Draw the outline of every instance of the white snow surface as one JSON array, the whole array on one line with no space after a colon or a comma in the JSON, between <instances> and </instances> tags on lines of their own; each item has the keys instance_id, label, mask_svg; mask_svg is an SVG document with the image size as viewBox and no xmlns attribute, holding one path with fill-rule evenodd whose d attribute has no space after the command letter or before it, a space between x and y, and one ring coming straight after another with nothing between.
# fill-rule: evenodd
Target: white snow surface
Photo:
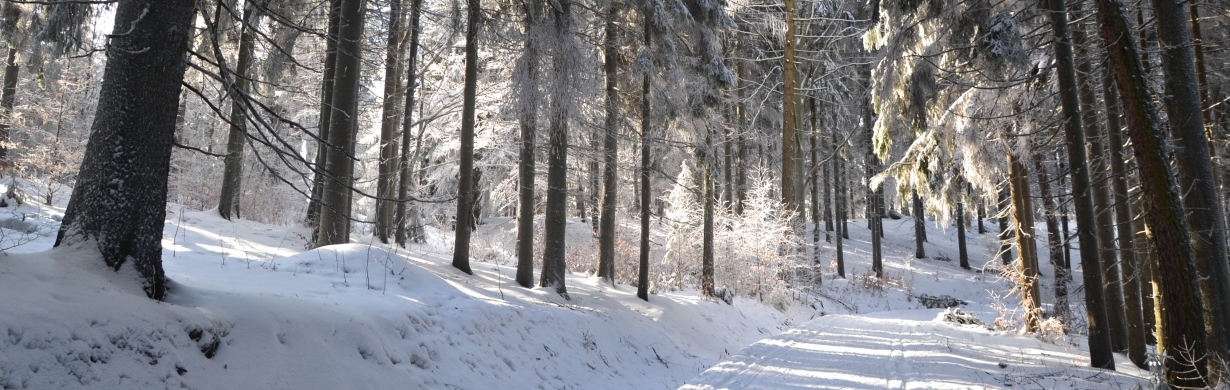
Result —
<instances>
[{"instance_id":1,"label":"white snow surface","mask_svg":"<svg viewBox=\"0 0 1230 390\"><path fill-rule=\"evenodd\" d=\"M451 268L451 232L429 229L429 243L404 249L367 242L304 250L307 229L222 220L214 211L192 211L170 204L164 235L164 266L173 283L165 303L146 299L130 265L113 272L85 246L51 249L62 207L29 204L0 210L0 219L24 222L0 224L0 243L8 252L0 257L0 389L386 389L390 388L509 389L803 388L1128 388L1148 376L1120 359L1119 373L1089 369L1083 337L1069 334L1053 344L1028 336L936 321L940 309L923 309L912 296L948 294L970 302L966 309L989 323L997 316L990 293L1007 294L1010 284L991 275L957 268L954 231L929 224L929 255L945 255L954 261L912 260L913 238L909 220L885 221L887 284L868 284L867 231L861 221L852 221L846 255L848 280L835 279L829 267L822 289L797 295L797 302L782 312L751 297L737 297L733 305L700 297L696 290L658 291L646 302L635 298L635 286L602 284L598 278L572 272L566 277L571 301L540 288L526 289L514 284L515 260L488 255L472 262L472 277ZM476 240L511 254L513 221L491 218L476 234ZM569 251L592 256L588 224L570 221ZM995 235L970 234L970 247L975 268L989 261ZM22 235L9 227L30 224L36 232ZM1020 303L1013 295L1002 299L1009 311ZM831 245L820 250L831 258Z\"/></svg>"}]
</instances>

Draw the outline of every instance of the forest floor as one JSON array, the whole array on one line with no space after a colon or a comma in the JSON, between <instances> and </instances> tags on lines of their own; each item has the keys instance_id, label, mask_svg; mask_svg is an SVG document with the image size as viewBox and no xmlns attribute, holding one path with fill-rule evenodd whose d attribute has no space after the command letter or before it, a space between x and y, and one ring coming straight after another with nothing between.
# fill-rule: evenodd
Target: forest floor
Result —
<instances>
[{"instance_id":1,"label":"forest floor","mask_svg":"<svg viewBox=\"0 0 1230 390\"><path fill-rule=\"evenodd\" d=\"M911 220L886 220L886 280L870 278L866 224L853 220L846 248L847 280L827 273L822 286L783 310L739 296L730 304L699 297L695 290L659 291L646 302L636 299L634 286L605 284L580 272L566 275L571 301L540 288L524 289L512 283L515 267L508 235L515 229L508 219L491 219L477 231L472 277L450 267L451 232L429 229L429 242L404 249L376 244L368 236L360 243L306 250L305 228L266 225L246 220L225 221L211 211L192 211L170 204L164 234L164 265L173 285L165 303L146 299L128 265L115 273L82 248L51 248L64 204L10 206L0 212L0 305L0 389L98 388L299 389L445 388L642 389L687 387L718 388L1131 388L1149 377L1121 359L1117 373L1089 369L1083 336L1053 334L1047 340L1019 334L1019 300L1009 293L1012 285L986 266L997 248L993 234L970 234L972 272L956 265L955 230L928 223L928 259L914 259ZM925 309L918 299L921 295L948 296L967 302L962 308L993 328L937 321L944 309ZM579 253L593 247L588 225L574 220L569 223L569 245ZM1043 264L1044 301L1050 302L1050 267ZM832 257L832 246L824 246L821 257Z\"/></svg>"}]
</instances>

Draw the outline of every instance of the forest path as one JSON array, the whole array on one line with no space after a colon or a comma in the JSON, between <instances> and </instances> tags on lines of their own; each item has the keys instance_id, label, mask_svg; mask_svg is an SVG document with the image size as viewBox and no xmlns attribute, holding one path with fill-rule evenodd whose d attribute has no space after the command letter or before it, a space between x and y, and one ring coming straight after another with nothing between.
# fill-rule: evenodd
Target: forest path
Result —
<instances>
[{"instance_id":1,"label":"forest path","mask_svg":"<svg viewBox=\"0 0 1230 390\"><path fill-rule=\"evenodd\" d=\"M902 310L859 315L832 315L818 318L779 335L756 342L715 365L691 380L681 389L916 389L1053 388L1057 386L1087 389L1130 389L1142 381L1145 373L1120 362L1122 373L1089 368L1084 349L1061 340L1057 346L1032 337L992 331L978 325L958 325L939 321L939 310Z\"/></svg>"}]
</instances>

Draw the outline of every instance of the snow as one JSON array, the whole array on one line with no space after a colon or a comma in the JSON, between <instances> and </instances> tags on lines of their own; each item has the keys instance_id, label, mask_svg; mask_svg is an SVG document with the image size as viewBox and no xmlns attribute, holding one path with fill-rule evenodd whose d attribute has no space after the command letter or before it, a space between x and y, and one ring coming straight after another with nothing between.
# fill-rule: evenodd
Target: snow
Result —
<instances>
[{"instance_id":1,"label":"snow","mask_svg":"<svg viewBox=\"0 0 1230 390\"><path fill-rule=\"evenodd\" d=\"M1053 344L1015 331L937 322L941 309L921 309L917 295L950 295L970 303L964 309L991 323L1005 306L1010 317L1017 298L1005 295L1011 286L992 274L959 270L955 260L912 259L912 222L886 220L886 282L869 279L865 222L851 220L852 239L847 241L847 280L826 275L823 288L797 295L797 302L782 312L753 298L737 297L732 305L699 297L695 290L660 291L645 302L636 298L634 286L605 284L584 274L567 274L570 302L540 288L524 289L512 282L515 261L504 256L513 243L502 241L513 224L493 218L476 233L476 241L498 249L472 262L473 277L451 268L451 232L429 229L429 243L402 249L367 242L306 250L307 229L219 219L215 211L192 211L170 204L163 238L165 272L173 280L166 302L147 300L130 266L112 272L94 253L81 247L50 249L62 207L28 204L0 213L0 217L25 223L0 223L3 239L23 242L0 257L0 383L3 389L94 388L292 389L441 388L450 389L515 388L845 388L1045 387L1126 388L1148 376L1122 362L1117 373L1089 369L1082 337L1065 335ZM930 225L928 255L956 258L954 229ZM970 234L973 264L983 265L998 246L993 235ZM570 251L584 254L591 246L587 223L569 222ZM21 226L33 234L19 234L8 226Z\"/></svg>"}]
</instances>

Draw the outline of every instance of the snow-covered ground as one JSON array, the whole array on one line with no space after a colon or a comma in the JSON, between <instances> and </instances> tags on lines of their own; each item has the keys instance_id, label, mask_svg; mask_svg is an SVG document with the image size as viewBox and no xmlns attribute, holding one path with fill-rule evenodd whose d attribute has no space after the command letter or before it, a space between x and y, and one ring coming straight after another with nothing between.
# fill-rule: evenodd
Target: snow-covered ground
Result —
<instances>
[{"instance_id":1,"label":"snow-covered ground","mask_svg":"<svg viewBox=\"0 0 1230 390\"><path fill-rule=\"evenodd\" d=\"M1023 387L1128 388L1146 375L1121 363L1121 373L1088 370L1081 336L1065 336L1050 344L1030 336L935 321L940 309L921 309L917 295L949 295L970 303L964 308L991 324L997 317L1011 318L1018 299L1007 295L1011 285L994 274L962 270L956 265L955 230L929 225L928 255L952 260L914 259L910 220L886 220L886 282L869 278L867 231L863 221L851 221L852 239L846 242L847 280L826 276L823 287L797 298L801 302L781 311L752 299L737 298L732 305L699 297L695 291L659 292L646 303L636 298L634 286L609 286L583 274L568 274L569 302L545 290L516 287L512 260L496 254L474 261L472 277L450 267L450 232L431 231L429 243L404 249L364 243L305 250L306 229L224 221L211 211L193 212L170 204L164 236L164 264L173 284L166 302L147 300L127 266L115 273L81 248L50 249L61 208L31 204L0 209L0 247L8 247L0 266L0 388L381 389L385 388L504 389L535 388L674 388L680 386L747 388ZM973 266L981 267L997 247L992 235L969 235ZM503 220L492 220L479 230L476 242L503 240L511 226ZM589 238L585 223L570 223L570 245L583 248ZM831 258L832 248L821 248L821 255Z\"/></svg>"}]
</instances>

